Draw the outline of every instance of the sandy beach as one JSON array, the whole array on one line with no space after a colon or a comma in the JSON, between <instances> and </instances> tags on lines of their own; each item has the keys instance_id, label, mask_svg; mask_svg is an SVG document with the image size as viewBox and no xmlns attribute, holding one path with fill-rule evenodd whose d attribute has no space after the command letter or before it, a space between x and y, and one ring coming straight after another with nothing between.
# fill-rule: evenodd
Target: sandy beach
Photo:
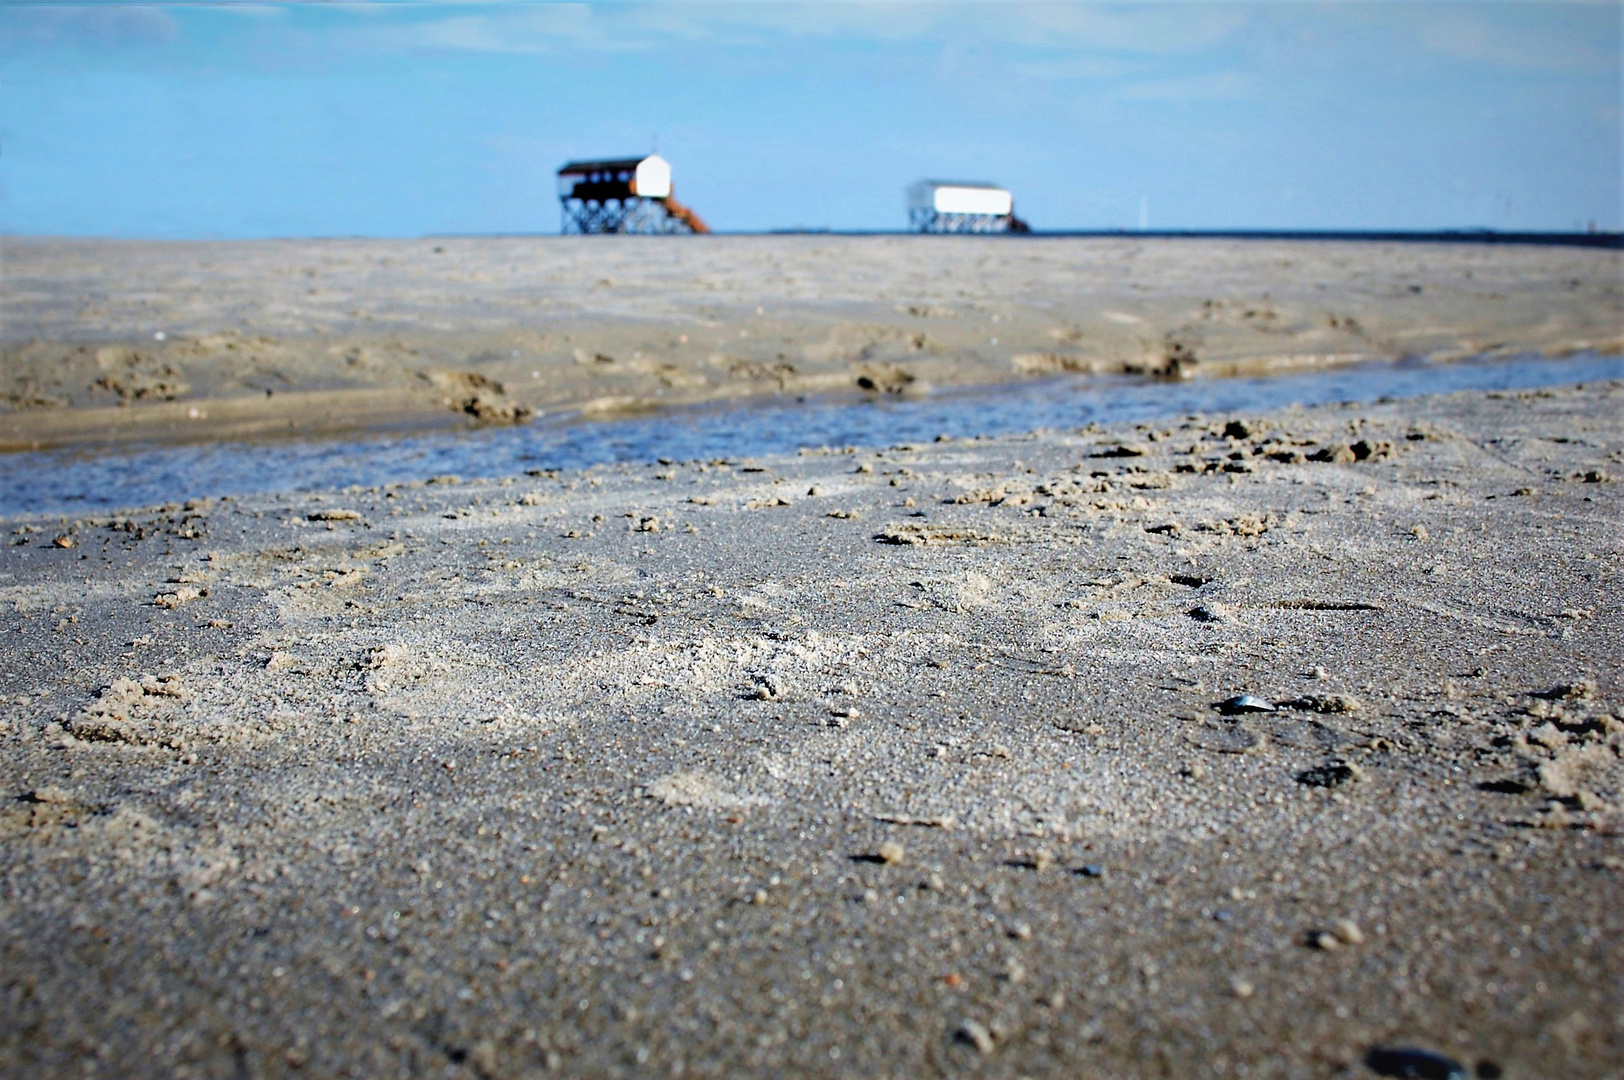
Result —
<instances>
[{"instance_id":1,"label":"sandy beach","mask_svg":"<svg viewBox=\"0 0 1624 1080\"><path fill-rule=\"evenodd\" d=\"M1285 3L86 3L0 3L0 1080L1624 1080L1624 6L1611 2Z\"/></svg>"},{"instance_id":2,"label":"sandy beach","mask_svg":"<svg viewBox=\"0 0 1624 1080\"><path fill-rule=\"evenodd\" d=\"M1195 239L771 236L477 238L159 243L3 238L0 249L0 449L348 433L356 430L512 423L560 411L605 416L698 402L822 394L918 395L937 387L994 383L1071 372L1144 372L1183 378L1304 370L1367 360L1620 350L1624 345L1624 256L1613 250L1508 245Z\"/></svg>"},{"instance_id":3,"label":"sandy beach","mask_svg":"<svg viewBox=\"0 0 1624 1080\"><path fill-rule=\"evenodd\" d=\"M101 517L7 520L0 723L0 1074L8 1076L361 1076L1616 1077L1624 1052L1624 608L1620 602L1624 388L1616 383L925 443L170 504ZM946 382L957 364L1009 373L1010 357L946 347L966 334L1084 358L1120 310L1166 333L1207 297L1261 299L1268 244L1229 251L1218 289L1193 267L1140 297L1135 259L1182 266L1181 251L1104 243L1095 270L1026 291L1044 245L973 248L1010 262L995 297L913 282L796 308L795 379L890 365ZM1425 247L1366 279L1357 250L1335 247L1267 285L1280 319L1306 328L1270 356L1442 348L1570 348L1617 332L1614 254ZM578 380L565 395L649 395L658 374L622 375L640 346L723 389L751 382L703 359L769 285L718 272L715 316L683 299L605 346L581 327L614 313L577 281L567 330L537 332L535 355ZM302 271L224 321L297 357L353 325L316 319ZM169 360L137 339L169 325L169 350L226 330L177 302L159 251L147 285L174 307L147 316L104 299L109 346ZM31 350L65 348L88 316L14 287L7 322L38 327ZM108 273L117 249L7 245L39 280ZM64 403L7 415L11 439L94 403L79 384L99 362L89 342L82 372L32 392ZM258 345L230 360L172 361L193 394L245 394ZM429 245L292 245L265 264L296 267L326 251L357 281L376 251L431 258ZM1220 305L1198 363L1253 352L1245 311ZM873 323L873 358L836 354L803 370L806 340ZM462 336L385 325L372 341L448 342L520 333L497 319ZM535 360L453 361L508 385ZM970 268L970 247L883 242L880 251L946 253ZM843 242L797 238L785 245L835 264ZM625 281L634 246L609 244L605 276ZM565 332L616 359L576 365ZM788 259L770 286L781 303L797 296ZM772 356L733 336L726 355L765 364ZM1349 313L1368 338L1325 325L1324 312ZM904 327L944 346L910 358ZM425 354L375 377L409 383Z\"/></svg>"}]
</instances>

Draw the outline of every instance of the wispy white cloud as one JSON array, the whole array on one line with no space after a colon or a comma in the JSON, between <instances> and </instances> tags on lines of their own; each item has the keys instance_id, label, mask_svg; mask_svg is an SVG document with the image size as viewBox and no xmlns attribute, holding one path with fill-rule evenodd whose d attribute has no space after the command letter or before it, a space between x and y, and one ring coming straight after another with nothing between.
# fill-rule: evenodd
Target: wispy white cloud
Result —
<instances>
[{"instance_id":1,"label":"wispy white cloud","mask_svg":"<svg viewBox=\"0 0 1624 1080\"><path fill-rule=\"evenodd\" d=\"M211 11L258 20L273 20L286 18L290 10L290 6L263 3L256 0L222 0L209 6ZM352 10L364 13L382 5L358 6Z\"/></svg>"},{"instance_id":2,"label":"wispy white cloud","mask_svg":"<svg viewBox=\"0 0 1624 1080\"><path fill-rule=\"evenodd\" d=\"M882 42L931 41L1161 55L1186 54L1220 46L1254 17L1247 5L1208 4L1200 5L1138 4L1111 7L1084 3L902 3L788 2L702 3L468 5L425 17L433 8L400 7L401 18L348 28L345 35L355 43L382 49L515 53L545 53L574 46L618 51L696 42L741 46L765 46L795 39L850 39Z\"/></svg>"},{"instance_id":3,"label":"wispy white cloud","mask_svg":"<svg viewBox=\"0 0 1624 1080\"><path fill-rule=\"evenodd\" d=\"M586 4L551 4L542 6L452 14L427 20L393 20L381 24L353 26L337 32L343 44L372 51L395 52L466 52L511 54L544 53L581 48L606 49L617 45ZM633 41L620 42L621 47L634 46Z\"/></svg>"},{"instance_id":4,"label":"wispy white cloud","mask_svg":"<svg viewBox=\"0 0 1624 1080\"><path fill-rule=\"evenodd\" d=\"M158 8L103 5L71 6L20 6L0 7L0 50L11 51L59 47L110 49L163 45L171 43L177 37L177 24L171 14Z\"/></svg>"},{"instance_id":5,"label":"wispy white cloud","mask_svg":"<svg viewBox=\"0 0 1624 1080\"><path fill-rule=\"evenodd\" d=\"M1045 3L998 5L989 9L989 22L979 28L1010 44L1050 48L1068 48L1158 56L1198 53L1228 44L1255 18L1258 5L1217 3L1193 4L1136 3L1132 4Z\"/></svg>"},{"instance_id":6,"label":"wispy white cloud","mask_svg":"<svg viewBox=\"0 0 1624 1080\"><path fill-rule=\"evenodd\" d=\"M968 68L992 81L1038 89L1098 83L1120 101L1244 97L1302 65L1310 53L1335 63L1351 33L1379 45L1359 63L1378 62L1396 71L1424 71L1429 64L1462 64L1499 70L1618 70L1618 27L1609 40L1584 32L1609 3L1379 2L1340 4L1230 0L1113 3L1063 2L844 2L676 0L650 3L377 3L348 6L231 4L201 8L128 7L112 3L0 7L0 48L11 53L58 46L98 49L167 46L218 14L251 15L260 20L254 62L342 63L357 55L525 55L567 57L697 49L779 50L817 44L839 49L903 44L939 50L941 73L962 75Z\"/></svg>"},{"instance_id":7,"label":"wispy white cloud","mask_svg":"<svg viewBox=\"0 0 1624 1080\"><path fill-rule=\"evenodd\" d=\"M1491 19L1482 7L1465 10L1429 9L1421 14L1416 36L1420 46L1433 55L1501 68L1580 69L1617 68L1620 62L1617 22L1610 42L1574 33L1565 24L1569 16L1585 11L1580 5L1544 7L1538 20L1521 19L1510 21Z\"/></svg>"}]
</instances>

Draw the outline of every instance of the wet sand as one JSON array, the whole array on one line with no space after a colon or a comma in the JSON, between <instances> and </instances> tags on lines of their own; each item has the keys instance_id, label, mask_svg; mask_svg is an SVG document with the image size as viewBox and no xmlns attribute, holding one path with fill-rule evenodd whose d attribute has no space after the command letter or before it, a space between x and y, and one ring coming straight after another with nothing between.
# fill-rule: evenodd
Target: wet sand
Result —
<instances>
[{"instance_id":1,"label":"wet sand","mask_svg":"<svg viewBox=\"0 0 1624 1080\"><path fill-rule=\"evenodd\" d=\"M1624 386L1449 397L742 461L689 462L171 505L97 519L7 520L0 723L0 1075L82 1075L1357 1077L1402 1065L1380 1052L1420 1046L1479 1076L1613 1078L1624 1055L1624 608L1620 602Z\"/></svg>"},{"instance_id":2,"label":"wet sand","mask_svg":"<svg viewBox=\"0 0 1624 1080\"><path fill-rule=\"evenodd\" d=\"M1374 359L1620 350L1624 345L1623 256L1616 251L1507 245L1241 240L776 236L772 237L628 237L152 243L4 238L0 255L0 449L340 433L364 428L517 423L540 413L624 414L673 404L824 393L919 394L934 386L983 384L1069 372L1135 372L1197 377L1299 370Z\"/></svg>"}]
</instances>

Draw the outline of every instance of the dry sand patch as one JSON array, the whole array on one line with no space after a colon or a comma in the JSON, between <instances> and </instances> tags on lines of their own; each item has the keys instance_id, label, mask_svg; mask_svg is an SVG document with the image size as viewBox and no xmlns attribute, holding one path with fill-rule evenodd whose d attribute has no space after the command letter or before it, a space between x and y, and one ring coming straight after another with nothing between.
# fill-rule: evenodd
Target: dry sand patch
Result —
<instances>
[{"instance_id":1,"label":"dry sand patch","mask_svg":"<svg viewBox=\"0 0 1624 1080\"><path fill-rule=\"evenodd\" d=\"M0 446L16 449L139 439L177 441L312 434L368 428L521 422L538 413L614 414L703 401L813 394L919 395L935 387L998 382L1068 372L1139 372L1181 377L1263 374L1368 360L1619 349L1624 340L1617 251L1506 245L1082 238L822 237L589 237L392 241L351 240L181 244L8 239L8 289L0 298Z\"/></svg>"}]
</instances>

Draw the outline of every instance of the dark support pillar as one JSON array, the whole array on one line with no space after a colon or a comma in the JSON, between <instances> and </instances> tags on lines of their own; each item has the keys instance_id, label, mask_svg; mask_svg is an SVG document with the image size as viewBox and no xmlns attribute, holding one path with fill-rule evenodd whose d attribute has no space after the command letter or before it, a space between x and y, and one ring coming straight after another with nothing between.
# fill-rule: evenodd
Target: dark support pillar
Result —
<instances>
[{"instance_id":1,"label":"dark support pillar","mask_svg":"<svg viewBox=\"0 0 1624 1080\"><path fill-rule=\"evenodd\" d=\"M564 196L561 200L562 213L561 234L657 234L684 233L692 231L688 225L668 213L662 200L650 198L632 197L623 199L585 200Z\"/></svg>"}]
</instances>

